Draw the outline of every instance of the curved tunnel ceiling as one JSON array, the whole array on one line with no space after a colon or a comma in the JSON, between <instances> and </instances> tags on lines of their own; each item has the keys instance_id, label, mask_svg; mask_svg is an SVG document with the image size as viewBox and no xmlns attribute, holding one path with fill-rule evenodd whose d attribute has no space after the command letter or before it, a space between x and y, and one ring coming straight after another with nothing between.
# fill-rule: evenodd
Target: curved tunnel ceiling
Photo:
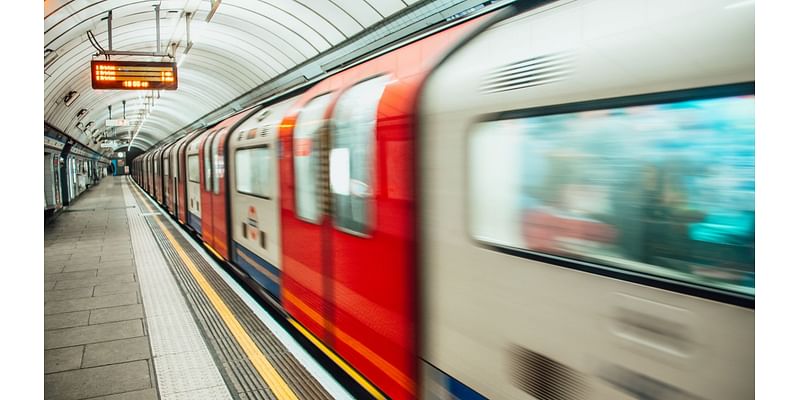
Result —
<instances>
[{"instance_id":1,"label":"curved tunnel ceiling","mask_svg":"<svg viewBox=\"0 0 800 400\"><path fill-rule=\"evenodd\" d=\"M135 138L132 146L146 149L172 133L243 94L396 14L421 0L222 0L210 21L205 21L212 7L209 0L47 0L44 5L44 49L45 53L44 84L44 117L46 122L96 150L104 150L92 139L100 139L104 134L113 139ZM174 54L179 67L177 91L120 91L92 89L89 65L97 51L86 37L90 30L104 49L108 50L107 13L112 10L112 42L114 51L157 52L155 7L160 3L161 52ZM125 116L133 125L122 129L105 127L111 105L111 119L123 118L123 101L125 101ZM114 60L169 61L169 58L113 56ZM77 92L77 99L68 107L63 99L72 91ZM186 19L188 19L191 47L187 53ZM89 129L76 127L79 121L84 127L92 121ZM87 113L79 118L77 113L86 108Z\"/></svg>"}]
</instances>

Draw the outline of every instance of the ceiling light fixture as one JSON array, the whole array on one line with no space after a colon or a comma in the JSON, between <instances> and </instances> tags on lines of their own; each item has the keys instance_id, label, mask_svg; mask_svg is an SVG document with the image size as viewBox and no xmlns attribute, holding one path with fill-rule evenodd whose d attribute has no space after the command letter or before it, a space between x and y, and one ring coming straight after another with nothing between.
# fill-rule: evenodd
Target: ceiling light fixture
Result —
<instances>
[{"instance_id":1,"label":"ceiling light fixture","mask_svg":"<svg viewBox=\"0 0 800 400\"><path fill-rule=\"evenodd\" d=\"M70 91L70 92L62 98L64 102L67 107L71 106L79 96L79 93L76 91Z\"/></svg>"}]
</instances>

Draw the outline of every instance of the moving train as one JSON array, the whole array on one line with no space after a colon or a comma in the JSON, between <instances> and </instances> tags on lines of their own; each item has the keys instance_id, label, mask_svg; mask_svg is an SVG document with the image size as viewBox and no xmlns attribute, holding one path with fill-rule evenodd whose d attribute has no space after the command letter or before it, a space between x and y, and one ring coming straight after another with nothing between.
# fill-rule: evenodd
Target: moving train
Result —
<instances>
[{"instance_id":1,"label":"moving train","mask_svg":"<svg viewBox=\"0 0 800 400\"><path fill-rule=\"evenodd\" d=\"M303 91L235 114L215 125L149 151L133 160L133 179L217 255L245 274L289 315L374 385L376 397L448 399L745 399L754 397L754 10L752 2L714 1L592 1L518 2L429 33L332 74Z\"/></svg>"}]
</instances>

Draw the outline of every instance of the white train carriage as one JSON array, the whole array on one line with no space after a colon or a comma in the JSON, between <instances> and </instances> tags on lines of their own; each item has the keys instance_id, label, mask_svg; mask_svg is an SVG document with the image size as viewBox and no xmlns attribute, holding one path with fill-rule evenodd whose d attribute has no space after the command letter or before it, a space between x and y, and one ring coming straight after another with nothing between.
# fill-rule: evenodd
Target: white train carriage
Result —
<instances>
[{"instance_id":1,"label":"white train carriage","mask_svg":"<svg viewBox=\"0 0 800 400\"><path fill-rule=\"evenodd\" d=\"M452 54L429 78L420 103L420 205L423 302L422 358L425 362L425 397L440 398L456 382L488 398L556 400L577 398L746 399L754 397L754 266L753 257L754 185L754 7L737 1L597 1L560 1L499 22Z\"/></svg>"},{"instance_id":2,"label":"white train carriage","mask_svg":"<svg viewBox=\"0 0 800 400\"><path fill-rule=\"evenodd\" d=\"M202 212L200 200L200 178L199 155L199 146L202 135L199 135L190 141L186 149L186 158L185 162L186 168L186 182L187 216L187 225L193 229L198 233L202 232L201 220L202 216Z\"/></svg>"},{"instance_id":3,"label":"white train carriage","mask_svg":"<svg viewBox=\"0 0 800 400\"><path fill-rule=\"evenodd\" d=\"M279 130L282 119L296 98L292 98L270 106L256 112L249 118L240 124L228 139L228 154L230 206L230 223L233 246L231 250L232 261L272 294L280 299L281 243L279 180Z\"/></svg>"}]
</instances>

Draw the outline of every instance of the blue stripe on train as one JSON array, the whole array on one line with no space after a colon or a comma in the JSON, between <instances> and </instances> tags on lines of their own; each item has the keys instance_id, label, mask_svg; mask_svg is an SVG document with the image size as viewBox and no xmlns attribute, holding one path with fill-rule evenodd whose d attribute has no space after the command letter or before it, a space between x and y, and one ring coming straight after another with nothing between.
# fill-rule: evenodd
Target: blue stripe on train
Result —
<instances>
[{"instance_id":1,"label":"blue stripe on train","mask_svg":"<svg viewBox=\"0 0 800 400\"><path fill-rule=\"evenodd\" d=\"M487 400L487 399L475 391L470 388L459 381L453 378L446 374L447 388L451 394L455 399L464 400Z\"/></svg>"},{"instance_id":2,"label":"blue stripe on train","mask_svg":"<svg viewBox=\"0 0 800 400\"><path fill-rule=\"evenodd\" d=\"M189 211L187 221L189 226L193 229L198 233L202 234L201 222L200 218L194 214L190 212Z\"/></svg>"},{"instance_id":3,"label":"blue stripe on train","mask_svg":"<svg viewBox=\"0 0 800 400\"><path fill-rule=\"evenodd\" d=\"M280 289L281 271L277 268L254 253L250 251L238 243L234 241L233 256L233 262L238 266L244 269L248 274L252 278L279 300L281 299L280 294Z\"/></svg>"},{"instance_id":4,"label":"blue stripe on train","mask_svg":"<svg viewBox=\"0 0 800 400\"><path fill-rule=\"evenodd\" d=\"M488 399L451 376L435 367L428 362L424 362L424 373L428 381L426 393L435 398L446 398L452 400L488 400Z\"/></svg>"}]
</instances>

